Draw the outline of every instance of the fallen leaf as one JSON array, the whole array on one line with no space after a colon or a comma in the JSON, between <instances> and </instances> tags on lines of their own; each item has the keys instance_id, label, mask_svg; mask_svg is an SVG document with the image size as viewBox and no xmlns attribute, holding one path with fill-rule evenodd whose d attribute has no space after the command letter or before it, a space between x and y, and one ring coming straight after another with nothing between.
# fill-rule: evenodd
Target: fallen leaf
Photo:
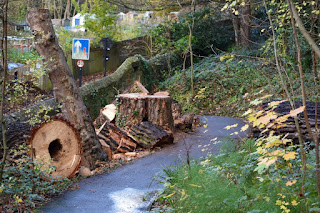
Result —
<instances>
[{"instance_id":1,"label":"fallen leaf","mask_svg":"<svg viewBox=\"0 0 320 213\"><path fill-rule=\"evenodd\" d=\"M304 111L305 107L306 106L302 106L294 110L292 110L290 111L289 116L294 117L295 117L300 113Z\"/></svg>"}]
</instances>

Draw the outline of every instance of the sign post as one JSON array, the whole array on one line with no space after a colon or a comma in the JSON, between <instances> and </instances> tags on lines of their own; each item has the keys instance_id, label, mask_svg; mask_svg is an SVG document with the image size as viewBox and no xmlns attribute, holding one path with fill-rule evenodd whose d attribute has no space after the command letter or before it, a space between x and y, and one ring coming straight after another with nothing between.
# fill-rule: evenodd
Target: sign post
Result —
<instances>
[{"instance_id":1,"label":"sign post","mask_svg":"<svg viewBox=\"0 0 320 213\"><path fill-rule=\"evenodd\" d=\"M77 61L77 65L79 68L79 87L81 87L82 83L82 68L84 65L84 61L82 60L89 60L90 46L90 41L89 39L75 38L73 39L72 48L72 59L75 59L79 61Z\"/></svg>"},{"instance_id":2,"label":"sign post","mask_svg":"<svg viewBox=\"0 0 320 213\"><path fill-rule=\"evenodd\" d=\"M82 84L82 68L84 65L84 61L83 60L79 60L77 61L77 65L79 68L79 88Z\"/></svg>"}]
</instances>

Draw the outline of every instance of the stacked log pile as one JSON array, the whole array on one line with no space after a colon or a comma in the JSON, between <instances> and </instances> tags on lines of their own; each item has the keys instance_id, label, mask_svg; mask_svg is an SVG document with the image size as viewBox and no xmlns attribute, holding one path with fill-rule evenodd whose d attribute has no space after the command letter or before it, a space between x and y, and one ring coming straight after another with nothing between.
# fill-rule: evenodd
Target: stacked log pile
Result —
<instances>
[{"instance_id":1,"label":"stacked log pile","mask_svg":"<svg viewBox=\"0 0 320 213\"><path fill-rule=\"evenodd\" d=\"M320 103L317 103L317 109L314 102L307 102L306 109L307 107L307 113L309 122L313 133L315 133L315 128L316 122L319 128L320 126ZM287 138L292 139L294 143L298 143L298 135L294 121L294 118L290 117L289 118L285 123L285 126L281 127L275 131L278 134L283 134L283 135L287 134ZM304 142L305 141L311 141L311 138L308 133L305 120L302 112L297 116L299 122L300 130L302 134ZM288 114L292 109L289 101L286 101L281 103L276 107L274 111L277 113L278 117ZM255 128L251 131L253 132L253 136L256 137L260 135L262 131L261 129ZM303 106L302 102L300 101L296 101L295 104L296 108ZM269 102L262 104L262 109L267 109L268 105ZM267 132L263 134L268 134L268 132ZM316 114L316 109L317 111L317 117Z\"/></svg>"}]
</instances>

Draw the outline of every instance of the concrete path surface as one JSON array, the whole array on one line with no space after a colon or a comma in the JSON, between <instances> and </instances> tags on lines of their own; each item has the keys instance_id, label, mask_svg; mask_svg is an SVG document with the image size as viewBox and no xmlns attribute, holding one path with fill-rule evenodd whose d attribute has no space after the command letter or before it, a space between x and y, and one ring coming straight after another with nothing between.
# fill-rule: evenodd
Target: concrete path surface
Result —
<instances>
[{"instance_id":1,"label":"concrete path surface","mask_svg":"<svg viewBox=\"0 0 320 213\"><path fill-rule=\"evenodd\" d=\"M240 129L244 124L243 122L233 118L210 116L200 117L204 123L207 123L207 128L199 127L194 133L189 134L185 137L180 135L173 145L167 145L159 151L146 157L134 160L132 163L124 165L108 173L81 180L78 184L80 188L73 191L68 191L42 208L41 211L51 213L101 213L133 213L146 212L148 202L143 201L145 196L162 188L162 184L157 181L157 175L161 175L164 168L185 162L186 154L186 146L192 144L192 148L190 155L194 160L204 156L209 152L214 153L218 153L222 143L214 144L211 140L217 137L220 140L237 130L240 134L236 137L244 137L246 133L240 133ZM229 130L223 128L236 123L240 124L236 128ZM202 150L204 145L208 145L209 150L204 152Z\"/></svg>"}]
</instances>

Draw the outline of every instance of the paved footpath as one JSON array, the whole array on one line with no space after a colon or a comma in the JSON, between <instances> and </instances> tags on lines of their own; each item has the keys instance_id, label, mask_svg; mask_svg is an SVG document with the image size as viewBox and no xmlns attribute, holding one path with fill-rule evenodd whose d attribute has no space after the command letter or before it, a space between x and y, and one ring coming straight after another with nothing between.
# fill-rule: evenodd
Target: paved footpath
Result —
<instances>
[{"instance_id":1,"label":"paved footpath","mask_svg":"<svg viewBox=\"0 0 320 213\"><path fill-rule=\"evenodd\" d=\"M221 140L236 130L241 134L236 137L244 137L245 133L240 133L240 127L245 124L237 119L224 117L208 116L204 116L200 118L207 124L207 128L202 127L198 128L196 132L189 134L185 137L180 136L173 145L167 145L159 151L146 157L134 160L132 163L124 165L108 173L81 180L78 184L80 188L73 191L68 191L55 199L50 203L42 208L41 211L51 213L82 213L135 213L146 212L147 202L143 202L146 194L154 192L162 188L162 184L157 181L157 175L161 174L163 168L184 162L186 157L186 145L193 144L190 154L191 158L197 159L208 154L202 151L204 145L211 144L208 151L212 153L218 153L222 143L214 144L210 140L216 138ZM238 127L231 130L224 129L223 127L237 123Z\"/></svg>"}]
</instances>

